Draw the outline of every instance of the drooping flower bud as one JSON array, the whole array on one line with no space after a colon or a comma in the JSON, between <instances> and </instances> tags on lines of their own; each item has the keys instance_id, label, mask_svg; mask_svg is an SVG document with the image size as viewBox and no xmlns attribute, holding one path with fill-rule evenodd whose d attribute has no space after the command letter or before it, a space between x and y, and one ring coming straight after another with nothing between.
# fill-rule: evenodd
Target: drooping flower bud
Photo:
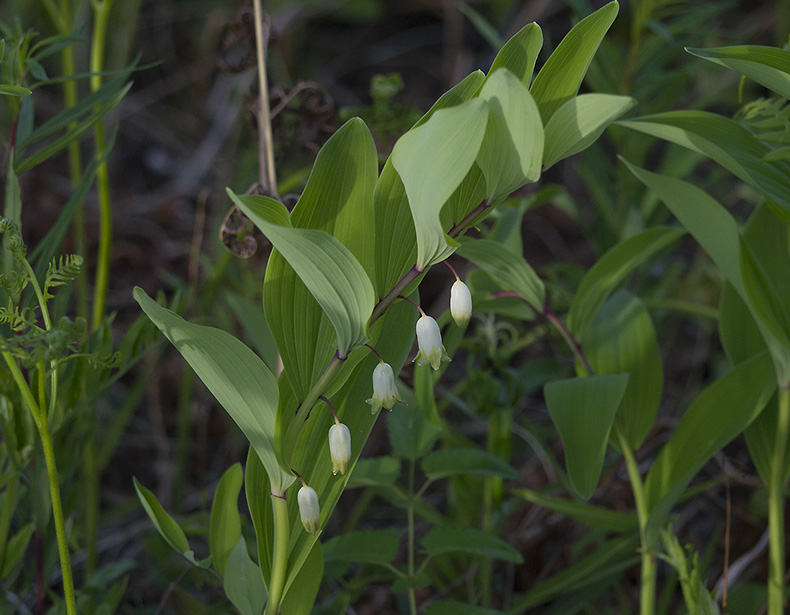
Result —
<instances>
[{"instance_id":1,"label":"drooping flower bud","mask_svg":"<svg viewBox=\"0 0 790 615\"><path fill-rule=\"evenodd\" d=\"M468 323L471 317L472 311L472 299L470 291L466 284L459 279L451 286L450 308L451 314L456 323L460 327L465 327Z\"/></svg>"},{"instance_id":2,"label":"drooping flower bud","mask_svg":"<svg viewBox=\"0 0 790 615\"><path fill-rule=\"evenodd\" d=\"M429 363L434 370L438 370L441 361L450 361L442 342L440 329L436 321L430 316L424 315L417 321L416 328L416 332L419 351L413 361L420 365Z\"/></svg>"},{"instance_id":3,"label":"drooping flower bud","mask_svg":"<svg viewBox=\"0 0 790 615\"><path fill-rule=\"evenodd\" d=\"M342 475L346 473L351 454L351 436L348 428L344 423L337 422L330 427L328 434L330 451L333 468L333 474L341 473Z\"/></svg>"},{"instance_id":4,"label":"drooping flower bud","mask_svg":"<svg viewBox=\"0 0 790 615\"><path fill-rule=\"evenodd\" d=\"M383 407L389 410L391 410L396 402L404 403L398 391L395 381L394 373L392 367L384 361L380 361L374 370L372 378L373 382L373 396L366 401L372 406L373 415Z\"/></svg>"},{"instance_id":5,"label":"drooping flower bud","mask_svg":"<svg viewBox=\"0 0 790 615\"><path fill-rule=\"evenodd\" d=\"M298 502L301 520L306 531L312 535L316 533L320 526L320 508L317 494L313 488L303 484L298 493Z\"/></svg>"}]
</instances>

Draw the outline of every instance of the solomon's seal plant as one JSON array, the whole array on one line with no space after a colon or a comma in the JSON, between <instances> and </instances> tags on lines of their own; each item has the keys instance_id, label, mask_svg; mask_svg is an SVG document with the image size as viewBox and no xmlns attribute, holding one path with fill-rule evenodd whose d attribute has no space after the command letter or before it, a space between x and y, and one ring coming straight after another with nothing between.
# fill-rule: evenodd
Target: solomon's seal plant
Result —
<instances>
[{"instance_id":1,"label":"solomon's seal plant","mask_svg":"<svg viewBox=\"0 0 790 615\"><path fill-rule=\"evenodd\" d=\"M263 578L267 591L238 594L226 583L228 596L242 613L276 615L288 604L288 615L308 614L313 599L305 600L305 589L321 570L320 530L342 493L381 407L390 409L400 398L395 382L417 337L417 364L429 363L436 371L448 358L436 319L415 312L419 284L430 267L445 260L459 248L459 238L515 190L540 178L542 166L581 151L633 103L628 97L606 96L577 106L577 92L592 57L619 9L613 1L576 26L533 80L542 34L537 24L529 24L504 45L487 74L476 70L450 90L398 141L380 174L376 148L367 126L358 118L347 121L320 150L303 192L292 212L273 197L227 193L232 201L274 245L263 280L263 309L284 368L277 378L256 354L232 335L214 328L190 324L136 288L134 296L144 311L177 348L250 441L245 480L250 513L257 537L257 562L230 555L213 544L246 546L238 527L213 527L209 535L211 559L197 561L176 524L140 485L137 490L161 532L192 564L211 567L225 578ZM471 312L470 292L460 285L453 292L453 317L464 324ZM239 490L218 490L214 506L232 507ZM316 408L329 397L343 421L331 426L329 414ZM372 413L363 411L373 378ZM416 613L413 582L409 587L411 611ZM412 565L407 574L410 583L418 573ZM292 488L298 477L302 485L296 494ZM307 532L292 531L301 521ZM300 608L291 607L298 594Z\"/></svg>"}]
</instances>

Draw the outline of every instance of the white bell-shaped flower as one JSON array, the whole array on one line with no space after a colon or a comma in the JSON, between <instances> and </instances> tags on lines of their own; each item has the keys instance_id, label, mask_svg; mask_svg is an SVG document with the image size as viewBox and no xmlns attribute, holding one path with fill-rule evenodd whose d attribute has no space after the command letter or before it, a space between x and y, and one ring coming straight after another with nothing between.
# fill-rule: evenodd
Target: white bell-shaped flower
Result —
<instances>
[{"instance_id":1,"label":"white bell-shaped flower","mask_svg":"<svg viewBox=\"0 0 790 615\"><path fill-rule=\"evenodd\" d=\"M416 328L416 332L419 350L413 361L420 365L429 363L434 370L438 370L441 361L451 361L442 343L441 333L437 322L430 316L424 315L417 321Z\"/></svg>"},{"instance_id":2,"label":"white bell-shaped flower","mask_svg":"<svg viewBox=\"0 0 790 615\"><path fill-rule=\"evenodd\" d=\"M391 410L396 402L404 403L399 393L396 385L394 373L392 367L384 361L380 361L374 370L372 378L373 384L373 396L366 402L372 406L372 413L379 411L382 407Z\"/></svg>"},{"instance_id":3,"label":"white bell-shaped flower","mask_svg":"<svg viewBox=\"0 0 790 615\"><path fill-rule=\"evenodd\" d=\"M463 327L467 325L471 317L472 311L472 299L470 291L466 284L459 279L451 286L450 307L451 315L459 327Z\"/></svg>"},{"instance_id":4,"label":"white bell-shaped flower","mask_svg":"<svg viewBox=\"0 0 790 615\"><path fill-rule=\"evenodd\" d=\"M328 434L331 460L332 460L333 472L336 475L339 471L342 475L346 473L351 455L351 436L348 428L344 423L337 422L330 427Z\"/></svg>"},{"instance_id":5,"label":"white bell-shaped flower","mask_svg":"<svg viewBox=\"0 0 790 615\"><path fill-rule=\"evenodd\" d=\"M298 493L298 503L301 520L306 531L312 535L316 533L320 526L320 508L317 494L313 488L303 484Z\"/></svg>"}]
</instances>

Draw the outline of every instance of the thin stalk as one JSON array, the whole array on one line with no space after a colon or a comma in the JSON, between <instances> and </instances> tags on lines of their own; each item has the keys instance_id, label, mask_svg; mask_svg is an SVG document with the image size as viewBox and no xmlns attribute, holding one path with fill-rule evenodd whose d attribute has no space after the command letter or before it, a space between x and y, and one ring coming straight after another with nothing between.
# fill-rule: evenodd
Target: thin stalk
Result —
<instances>
[{"instance_id":1,"label":"thin stalk","mask_svg":"<svg viewBox=\"0 0 790 615\"><path fill-rule=\"evenodd\" d=\"M287 571L289 532L289 521L287 503L284 494L272 494L274 535L272 569L269 585L269 598L263 615L277 615L282 600Z\"/></svg>"},{"instance_id":2,"label":"thin stalk","mask_svg":"<svg viewBox=\"0 0 790 615\"><path fill-rule=\"evenodd\" d=\"M771 463L771 473L768 487L769 527L769 562L768 585L768 615L782 615L784 610L785 542L785 532L784 469L787 441L790 436L790 388L780 386L778 394L778 414L774 448Z\"/></svg>"},{"instance_id":3,"label":"thin stalk","mask_svg":"<svg viewBox=\"0 0 790 615\"><path fill-rule=\"evenodd\" d=\"M338 353L335 353L324 371L308 392L297 410L297 415L303 408L309 413L338 370L339 370L346 358L347 357L340 357Z\"/></svg>"},{"instance_id":4,"label":"thin stalk","mask_svg":"<svg viewBox=\"0 0 790 615\"><path fill-rule=\"evenodd\" d=\"M58 474L52 440L47 421L46 416L39 430L43 448L48 475L53 518L55 525L62 575L67 615L77 615L71 564L66 536L64 519L59 484Z\"/></svg>"},{"instance_id":5,"label":"thin stalk","mask_svg":"<svg viewBox=\"0 0 790 615\"><path fill-rule=\"evenodd\" d=\"M97 186L100 220L100 229L92 317L92 328L97 330L105 316L108 287L112 241L112 211L109 184L109 174L106 158L97 169ZM91 47L90 69L93 74L90 81L92 91L98 90L102 84L101 72L104 66L104 53L109 15L113 0L93 0L94 24ZM100 159L104 158L105 150L105 131L103 122L97 122L95 136L96 157Z\"/></svg>"},{"instance_id":6,"label":"thin stalk","mask_svg":"<svg viewBox=\"0 0 790 615\"><path fill-rule=\"evenodd\" d=\"M260 102L258 112L258 130L259 182L265 193L277 194L277 187L270 119L269 97L266 70L266 37L264 32L263 15L260 0L254 0L257 63L260 97Z\"/></svg>"},{"instance_id":7,"label":"thin stalk","mask_svg":"<svg viewBox=\"0 0 790 615\"><path fill-rule=\"evenodd\" d=\"M70 45L63 48L61 55L62 75L68 79L63 82L63 93L65 109L71 108L77 104L78 100L77 82L68 78L76 73L74 47ZM72 226L74 249L77 254L87 257L85 245L85 229L84 204L81 200L76 206L73 217ZM60 34L69 34L72 28L71 11L68 0L61 0L59 9L50 2L44 3ZM80 182L82 177L82 160L79 141L72 141L67 148L69 175L72 188L76 187ZM84 318L88 319L88 289L86 276L79 276L75 282L77 291L77 313ZM68 125L67 129L70 130L76 125L76 120Z\"/></svg>"},{"instance_id":8,"label":"thin stalk","mask_svg":"<svg viewBox=\"0 0 790 615\"><path fill-rule=\"evenodd\" d=\"M640 536L641 552L640 607L640 615L654 615L655 611L656 591L656 557L652 555L653 545L648 544L646 533L646 529L649 513L644 485L634 456L621 430L615 425L614 429L622 452L624 457L636 505Z\"/></svg>"},{"instance_id":9,"label":"thin stalk","mask_svg":"<svg viewBox=\"0 0 790 615\"><path fill-rule=\"evenodd\" d=\"M53 519L55 526L63 583L67 615L76 615L76 604L70 556L66 536L64 518L60 493L58 475L51 435L48 427L46 411L36 401L34 395L12 355L7 351L2 351L3 356L19 389L22 396L33 416L42 442L49 484Z\"/></svg>"},{"instance_id":10,"label":"thin stalk","mask_svg":"<svg viewBox=\"0 0 790 615\"><path fill-rule=\"evenodd\" d=\"M408 552L408 575L409 579L413 579L415 571L415 539L414 508L415 462L413 459L409 461L408 498L407 514L408 534L407 542ZM417 615L416 595L416 591L414 587L409 587L408 594L411 615Z\"/></svg>"},{"instance_id":11,"label":"thin stalk","mask_svg":"<svg viewBox=\"0 0 790 615\"><path fill-rule=\"evenodd\" d=\"M0 517L0 569L2 569L6 552L8 537L10 529L11 517L13 516L16 492L16 488L19 480L19 474L15 471L11 473L6 489L4 505L2 513L2 517Z\"/></svg>"},{"instance_id":12,"label":"thin stalk","mask_svg":"<svg viewBox=\"0 0 790 615\"><path fill-rule=\"evenodd\" d=\"M91 436L87 439L83 456L83 466L86 482L84 498L85 513L86 553L85 578L91 575L96 568L98 561L98 533L100 500L99 487L99 467L97 461L97 457L95 437Z\"/></svg>"},{"instance_id":13,"label":"thin stalk","mask_svg":"<svg viewBox=\"0 0 790 615\"><path fill-rule=\"evenodd\" d=\"M543 314L557 330L566 342L576 358L581 362L588 375L593 375L594 371L591 366L586 356L583 352L580 342L574 338L563 321L553 312L547 308L543 308Z\"/></svg>"}]
</instances>

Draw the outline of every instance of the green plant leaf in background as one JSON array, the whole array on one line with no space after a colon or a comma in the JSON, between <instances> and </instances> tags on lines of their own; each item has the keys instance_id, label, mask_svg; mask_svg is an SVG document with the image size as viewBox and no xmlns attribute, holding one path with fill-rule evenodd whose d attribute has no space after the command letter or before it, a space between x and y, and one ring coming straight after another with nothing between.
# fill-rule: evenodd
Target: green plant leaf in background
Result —
<instances>
[{"instance_id":1,"label":"green plant leaf in background","mask_svg":"<svg viewBox=\"0 0 790 615\"><path fill-rule=\"evenodd\" d=\"M641 300L625 291L618 291L603 304L587 328L581 340L583 349L596 374L629 373L628 384L615 419L631 450L639 448L651 429L661 401L663 382L663 369L655 330L649 314Z\"/></svg>"},{"instance_id":2,"label":"green plant leaf in background","mask_svg":"<svg viewBox=\"0 0 790 615\"><path fill-rule=\"evenodd\" d=\"M368 563L385 565L393 561L397 555L400 547L399 533L387 530L358 530L345 532L326 541L323 548L325 561Z\"/></svg>"},{"instance_id":3,"label":"green plant leaf in background","mask_svg":"<svg viewBox=\"0 0 790 615\"><path fill-rule=\"evenodd\" d=\"M543 309L545 298L545 286L534 270L520 254L515 252L501 243L486 239L479 239L472 241L466 241L462 243L458 250L459 255L475 264L501 284L506 289L518 293L538 312Z\"/></svg>"},{"instance_id":4,"label":"green plant leaf in background","mask_svg":"<svg viewBox=\"0 0 790 615\"><path fill-rule=\"evenodd\" d=\"M579 285L573 299L568 318L568 327L578 337L583 337L585 330L596 313L605 300L626 277L658 252L683 236L686 231L661 227L657 227L631 237L616 245L600 258L586 274Z\"/></svg>"},{"instance_id":5,"label":"green plant leaf in background","mask_svg":"<svg viewBox=\"0 0 790 615\"><path fill-rule=\"evenodd\" d=\"M488 76L493 75L499 68L506 68L516 76L524 86L529 87L533 74L536 61L543 43L543 37L542 32L538 24L533 22L525 26L505 43L497 54L488 72Z\"/></svg>"},{"instance_id":6,"label":"green plant leaf in background","mask_svg":"<svg viewBox=\"0 0 790 615\"><path fill-rule=\"evenodd\" d=\"M171 547L180 553L191 563L204 567L208 566L210 559L199 563L194 557L194 553L190 548L184 531L178 524L165 510L151 491L144 487L133 476L133 482L139 499L158 532Z\"/></svg>"},{"instance_id":7,"label":"green plant leaf in background","mask_svg":"<svg viewBox=\"0 0 790 615\"><path fill-rule=\"evenodd\" d=\"M506 541L490 534L470 527L457 526L442 526L433 528L420 541L425 551L432 556L455 552L463 552L495 558L514 563L523 563L523 558L519 552Z\"/></svg>"},{"instance_id":8,"label":"green plant leaf in background","mask_svg":"<svg viewBox=\"0 0 790 615\"><path fill-rule=\"evenodd\" d=\"M0 95L4 95L22 97L32 94L32 91L27 88L20 86L4 84L0 84Z\"/></svg>"},{"instance_id":9,"label":"green plant leaf in background","mask_svg":"<svg viewBox=\"0 0 790 615\"><path fill-rule=\"evenodd\" d=\"M543 156L543 169L548 169L559 161L584 150L600 136L606 127L620 117L636 104L635 100L629 97L604 94L584 94L570 99L558 108L547 124L545 130L545 150Z\"/></svg>"},{"instance_id":10,"label":"green plant leaf in background","mask_svg":"<svg viewBox=\"0 0 790 615\"><path fill-rule=\"evenodd\" d=\"M557 380L547 383L544 389L545 398L550 415L563 443L567 470L574 492L583 499L589 499L595 490L602 471L605 453L612 425L629 380L628 374L616 374Z\"/></svg>"},{"instance_id":11,"label":"green plant leaf in background","mask_svg":"<svg viewBox=\"0 0 790 615\"><path fill-rule=\"evenodd\" d=\"M271 483L271 491L282 494L295 479L294 475L287 474L280 468L274 449L275 416L278 402L277 381L258 356L240 341L226 332L209 327L189 323L173 312L158 305L141 288L134 288L134 297L145 312L182 355L242 431L255 449L265 469Z\"/></svg>"},{"instance_id":12,"label":"green plant leaf in background","mask_svg":"<svg viewBox=\"0 0 790 615\"><path fill-rule=\"evenodd\" d=\"M539 584L514 601L509 610L510 613L523 613L533 607L546 602L569 592L596 584L621 582L623 570L640 561L635 554L639 539L635 534L617 538L613 540L602 542L595 551Z\"/></svg>"},{"instance_id":13,"label":"green plant leaf in background","mask_svg":"<svg viewBox=\"0 0 790 615\"><path fill-rule=\"evenodd\" d=\"M513 489L511 493L528 501L539 505L581 522L592 528L605 530L610 532L621 533L635 532L638 528L638 521L635 513L624 513L615 511L599 506L595 506L588 503L548 496L536 491L525 489Z\"/></svg>"},{"instance_id":14,"label":"green plant leaf in background","mask_svg":"<svg viewBox=\"0 0 790 615\"><path fill-rule=\"evenodd\" d=\"M229 599L242 615L261 615L268 595L263 580L260 569L250 558L244 538L240 536L234 547L229 554L225 568L225 573L223 581L224 590Z\"/></svg>"},{"instance_id":15,"label":"green plant leaf in background","mask_svg":"<svg viewBox=\"0 0 790 615\"><path fill-rule=\"evenodd\" d=\"M770 145L759 139L737 121L704 111L678 111L658 114L621 122L621 125L664 139L705 155L716 161L743 181L755 187L763 193L775 214L786 222L790 224L790 161L781 159L770 161L766 158L773 150Z\"/></svg>"},{"instance_id":16,"label":"green plant leaf in background","mask_svg":"<svg viewBox=\"0 0 790 615\"><path fill-rule=\"evenodd\" d=\"M739 72L785 98L790 98L790 51L773 47L761 46L730 46L726 47L702 49L692 48L685 48L688 53Z\"/></svg>"},{"instance_id":17,"label":"green plant leaf in background","mask_svg":"<svg viewBox=\"0 0 790 615\"><path fill-rule=\"evenodd\" d=\"M472 448L450 448L432 452L422 460L422 470L428 477L434 480L457 474L468 474L500 477L513 480L517 479L519 475L506 461L486 451Z\"/></svg>"},{"instance_id":18,"label":"green plant leaf in background","mask_svg":"<svg viewBox=\"0 0 790 615\"><path fill-rule=\"evenodd\" d=\"M657 544L658 533L663 525L672 507L676 503L691 480L714 454L747 428L769 401L777 386L769 355L761 354L740 364L705 389L689 407L670 439L664 447L648 473L645 482L645 492L650 513L647 526L648 544Z\"/></svg>"},{"instance_id":19,"label":"green plant leaf in background","mask_svg":"<svg viewBox=\"0 0 790 615\"><path fill-rule=\"evenodd\" d=\"M544 126L548 124L555 112L566 102L576 95L589 66L604 36L612 24L619 11L619 4L614 0L577 23L559 44L539 72L530 90L540 112Z\"/></svg>"},{"instance_id":20,"label":"green plant leaf in background","mask_svg":"<svg viewBox=\"0 0 790 615\"><path fill-rule=\"evenodd\" d=\"M652 173L623 161L635 176L659 197L709 255L741 298L748 306L754 316L764 340L774 361L777 377L780 383L790 383L790 352L771 332L761 321L749 301L741 271L740 238L735 220L721 205L703 191L685 181Z\"/></svg>"},{"instance_id":21,"label":"green plant leaf in background","mask_svg":"<svg viewBox=\"0 0 790 615\"><path fill-rule=\"evenodd\" d=\"M347 489L372 486L392 485L399 477L401 472L401 465L399 460L395 457L383 456L370 458L360 459L357 463L346 487Z\"/></svg>"},{"instance_id":22,"label":"green plant leaf in background","mask_svg":"<svg viewBox=\"0 0 790 615\"><path fill-rule=\"evenodd\" d=\"M488 107L488 118L485 133L476 160L486 180L486 201L493 204L528 182L535 182L540 178L544 141L544 131L539 112L528 90L515 75L506 69L500 69L488 77L479 94L480 99L485 100Z\"/></svg>"},{"instance_id":23,"label":"green plant leaf in background","mask_svg":"<svg viewBox=\"0 0 790 615\"><path fill-rule=\"evenodd\" d=\"M223 473L216 490L211 510L209 534L209 544L212 563L213 567L221 576L225 576L225 563L241 538L241 520L238 505L238 497L243 483L243 472L240 464L236 463Z\"/></svg>"},{"instance_id":24,"label":"green plant leaf in background","mask_svg":"<svg viewBox=\"0 0 790 615\"><path fill-rule=\"evenodd\" d=\"M443 259L453 251L453 246L448 245L440 217L441 208L465 178L476 158L485 133L488 114L488 107L484 101L476 98L455 106L438 110L423 124L411 130L400 138L393 149L392 162L403 183L413 217L417 240L417 267L420 271Z\"/></svg>"}]
</instances>

